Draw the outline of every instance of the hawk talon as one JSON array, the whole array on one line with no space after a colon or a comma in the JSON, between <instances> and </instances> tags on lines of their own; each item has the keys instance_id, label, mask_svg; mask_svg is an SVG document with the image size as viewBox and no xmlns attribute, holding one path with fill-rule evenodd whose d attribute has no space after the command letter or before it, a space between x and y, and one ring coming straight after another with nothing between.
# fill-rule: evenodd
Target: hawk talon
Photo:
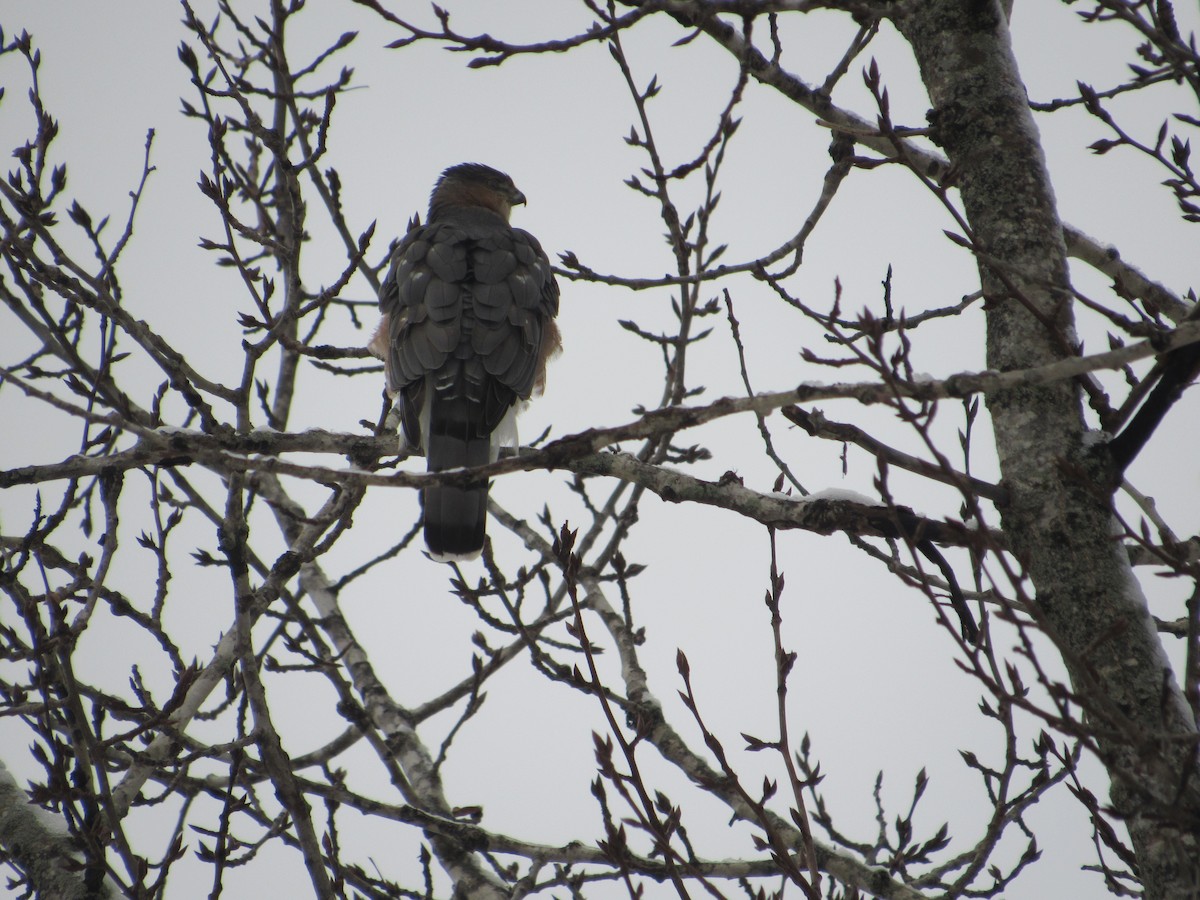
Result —
<instances>
[{"instance_id":1,"label":"hawk talon","mask_svg":"<svg viewBox=\"0 0 1200 900\"><path fill-rule=\"evenodd\" d=\"M403 434L399 433L402 419L403 405L403 396L397 395L386 416L383 423L383 431L388 434L397 433L400 441L400 448L402 452L406 447L406 442Z\"/></svg>"}]
</instances>

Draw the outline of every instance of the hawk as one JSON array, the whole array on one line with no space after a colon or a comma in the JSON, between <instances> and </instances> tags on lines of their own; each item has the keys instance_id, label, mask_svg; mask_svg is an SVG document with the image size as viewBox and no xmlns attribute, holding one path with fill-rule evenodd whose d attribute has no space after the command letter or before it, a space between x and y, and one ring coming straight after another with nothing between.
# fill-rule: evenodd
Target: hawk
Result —
<instances>
[{"instance_id":1,"label":"hawk","mask_svg":"<svg viewBox=\"0 0 1200 900\"><path fill-rule=\"evenodd\" d=\"M548 258L535 237L509 225L510 209L527 201L508 175L480 163L465 163L445 169L432 190L426 224L415 223L395 249L378 297L383 319L370 347L384 361L387 389L401 418L403 444L412 452L424 452L430 473L494 462L502 445L517 446L515 416L518 407L544 389L546 361L561 347L556 321L560 294ZM422 489L425 542L432 556L441 561L473 559L484 546L488 480L460 485L433 485Z\"/></svg>"}]
</instances>

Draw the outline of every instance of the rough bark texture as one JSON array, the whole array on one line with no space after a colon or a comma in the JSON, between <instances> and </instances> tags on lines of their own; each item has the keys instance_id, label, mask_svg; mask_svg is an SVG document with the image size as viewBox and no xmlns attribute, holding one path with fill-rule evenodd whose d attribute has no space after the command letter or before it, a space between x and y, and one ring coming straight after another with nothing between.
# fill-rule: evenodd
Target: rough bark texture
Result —
<instances>
[{"instance_id":1,"label":"rough bark texture","mask_svg":"<svg viewBox=\"0 0 1200 900\"><path fill-rule=\"evenodd\" d=\"M71 838L65 833L57 833L45 823L52 815L43 812L29 802L28 797L4 767L0 765L0 844L17 868L26 874L29 883L39 897L57 900L83 900L90 897L99 898L112 896L106 885L93 892L85 884L81 871L81 863L73 852Z\"/></svg>"},{"instance_id":2,"label":"rough bark texture","mask_svg":"<svg viewBox=\"0 0 1200 900\"><path fill-rule=\"evenodd\" d=\"M1036 588L1036 604L1060 646L1112 780L1111 804L1127 823L1147 897L1195 897L1200 889L1200 854L1195 843L1199 800L1193 778L1196 731L1155 632L1143 598L1113 537L1110 479L1106 454L1089 450L1077 381L1052 385L1020 387L988 397L1004 483L1012 500L1000 512L1010 544ZM1042 365L1071 355L1074 337L1065 246L1039 138L1011 48L1005 19L997 0L928 0L912 5L896 23L914 50L933 107L930 116L936 139L948 154L980 256L982 285L986 298L988 367L1006 370Z\"/></svg>"}]
</instances>

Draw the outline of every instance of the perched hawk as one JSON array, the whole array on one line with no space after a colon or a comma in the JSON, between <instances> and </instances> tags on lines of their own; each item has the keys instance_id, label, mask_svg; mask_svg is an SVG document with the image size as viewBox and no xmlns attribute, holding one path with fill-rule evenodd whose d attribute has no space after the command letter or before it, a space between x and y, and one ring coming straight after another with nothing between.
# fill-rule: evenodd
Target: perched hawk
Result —
<instances>
[{"instance_id":1,"label":"perched hawk","mask_svg":"<svg viewBox=\"0 0 1200 900\"><path fill-rule=\"evenodd\" d=\"M561 346L555 320L560 294L547 256L534 236L508 225L511 208L527 201L508 175L481 164L467 163L445 169L432 191L427 222L413 226L398 245L380 290L379 305L384 316L370 348L385 361L387 388L400 414L403 436L410 450L425 453L428 472L483 465L496 459L501 445L517 446L515 420L517 404L544 390L546 360ZM433 557L440 560L469 559L478 554L484 542L488 481L461 486L430 486L423 490L425 541Z\"/></svg>"}]
</instances>

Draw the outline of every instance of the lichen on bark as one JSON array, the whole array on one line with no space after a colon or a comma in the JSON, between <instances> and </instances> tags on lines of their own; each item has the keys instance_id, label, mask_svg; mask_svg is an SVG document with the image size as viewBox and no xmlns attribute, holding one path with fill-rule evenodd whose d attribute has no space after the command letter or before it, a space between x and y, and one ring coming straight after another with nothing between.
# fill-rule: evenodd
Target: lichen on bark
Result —
<instances>
[{"instance_id":1,"label":"lichen on bark","mask_svg":"<svg viewBox=\"0 0 1200 900\"><path fill-rule=\"evenodd\" d=\"M1001 391L987 397L1008 500L1000 512L1009 544L1035 587L1037 612L1062 653L1076 693L1098 737L1098 750L1111 778L1113 808L1127 823L1137 858L1138 872L1148 897L1193 897L1200 888L1200 854L1195 843L1200 801L1194 777L1197 733L1138 588L1113 537L1112 470L1103 447L1088 438L1078 380ZM996 1L932 0L907 6L895 23L913 48L930 100L932 134L947 153L972 233L986 304L988 366L1003 371L1051 363L1078 353L1073 324L1066 251L1049 173L1009 39L1005 16Z\"/></svg>"}]
</instances>

